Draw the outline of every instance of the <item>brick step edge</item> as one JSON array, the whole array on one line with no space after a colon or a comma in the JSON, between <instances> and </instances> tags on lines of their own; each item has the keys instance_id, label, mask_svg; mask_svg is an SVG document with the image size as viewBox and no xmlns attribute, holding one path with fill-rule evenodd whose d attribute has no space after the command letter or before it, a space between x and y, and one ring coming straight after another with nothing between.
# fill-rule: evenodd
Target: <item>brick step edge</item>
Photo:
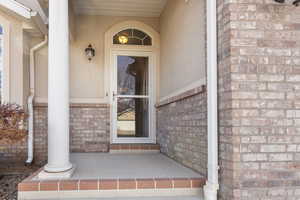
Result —
<instances>
[{"instance_id":1,"label":"brick step edge","mask_svg":"<svg viewBox=\"0 0 300 200\"><path fill-rule=\"evenodd\" d=\"M160 145L156 144L111 144L110 147L110 152L111 150L116 151L120 151L124 150L129 151L127 150L136 151L140 150L145 151L149 150L156 151L160 151Z\"/></svg>"},{"instance_id":2,"label":"brick step edge","mask_svg":"<svg viewBox=\"0 0 300 200\"><path fill-rule=\"evenodd\" d=\"M18 186L18 192L49 191L78 191L93 190L97 191L108 190L127 190L150 189L193 189L202 188L204 185L206 180L203 178L175 178L171 179L109 179L87 180L64 180L56 181L52 180L46 181L25 181L21 182Z\"/></svg>"}]
</instances>

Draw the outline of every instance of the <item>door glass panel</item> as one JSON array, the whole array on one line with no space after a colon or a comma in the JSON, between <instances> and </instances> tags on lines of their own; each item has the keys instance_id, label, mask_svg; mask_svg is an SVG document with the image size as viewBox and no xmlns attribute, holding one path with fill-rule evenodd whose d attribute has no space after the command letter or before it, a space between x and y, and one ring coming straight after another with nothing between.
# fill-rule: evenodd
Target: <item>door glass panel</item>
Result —
<instances>
[{"instance_id":1,"label":"door glass panel","mask_svg":"<svg viewBox=\"0 0 300 200\"><path fill-rule=\"evenodd\" d=\"M118 98L118 101L117 106L118 104L117 113L117 136L120 137L148 137L149 135L149 105L148 98Z\"/></svg>"},{"instance_id":2,"label":"door glass panel","mask_svg":"<svg viewBox=\"0 0 300 200\"><path fill-rule=\"evenodd\" d=\"M148 68L149 58L147 57L124 56L123 56L118 56L117 60L118 74L117 72L118 80L118 90L117 88L118 95L142 95L147 96L148 94Z\"/></svg>"}]
</instances>

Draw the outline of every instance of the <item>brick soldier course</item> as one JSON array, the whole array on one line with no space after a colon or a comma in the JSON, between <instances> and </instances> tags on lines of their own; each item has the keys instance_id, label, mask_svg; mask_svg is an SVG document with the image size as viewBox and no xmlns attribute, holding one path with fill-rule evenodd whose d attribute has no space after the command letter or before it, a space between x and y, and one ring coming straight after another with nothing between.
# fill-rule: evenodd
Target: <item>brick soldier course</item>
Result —
<instances>
[{"instance_id":1,"label":"brick soldier course","mask_svg":"<svg viewBox=\"0 0 300 200\"><path fill-rule=\"evenodd\" d=\"M205 184L205 179L197 178L183 178L161 179L106 179L84 180L72 180L50 181L40 181L32 180L30 176L18 185L18 190L24 192L35 191L82 191L87 190L91 191L110 190L126 190L149 189L163 189L196 188L200 188Z\"/></svg>"}]
</instances>

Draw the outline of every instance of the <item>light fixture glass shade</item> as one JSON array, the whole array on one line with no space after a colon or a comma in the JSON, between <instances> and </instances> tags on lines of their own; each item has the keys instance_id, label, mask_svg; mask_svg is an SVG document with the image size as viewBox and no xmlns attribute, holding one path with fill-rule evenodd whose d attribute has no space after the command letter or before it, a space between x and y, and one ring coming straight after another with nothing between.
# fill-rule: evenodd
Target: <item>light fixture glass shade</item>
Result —
<instances>
[{"instance_id":1,"label":"light fixture glass shade","mask_svg":"<svg viewBox=\"0 0 300 200\"><path fill-rule=\"evenodd\" d=\"M123 44L129 43L128 42L128 37L124 36L119 36L119 38L118 38L120 43Z\"/></svg>"},{"instance_id":2,"label":"light fixture glass shade","mask_svg":"<svg viewBox=\"0 0 300 200\"><path fill-rule=\"evenodd\" d=\"M88 48L85 49L85 52L87 57L90 62L92 59L95 55L95 50L92 46L91 43L88 47Z\"/></svg>"}]
</instances>

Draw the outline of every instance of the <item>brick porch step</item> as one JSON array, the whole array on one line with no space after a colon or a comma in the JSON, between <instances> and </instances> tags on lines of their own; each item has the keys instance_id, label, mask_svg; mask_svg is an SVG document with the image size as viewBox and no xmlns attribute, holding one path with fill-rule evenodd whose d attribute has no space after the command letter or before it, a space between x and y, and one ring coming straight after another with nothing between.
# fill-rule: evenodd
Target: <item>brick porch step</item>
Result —
<instances>
[{"instance_id":1,"label":"brick porch step","mask_svg":"<svg viewBox=\"0 0 300 200\"><path fill-rule=\"evenodd\" d=\"M70 156L71 161L76 166L76 170L71 178L67 180L40 179L38 175L42 169L37 171L18 185L18 194L19 200L54 199L70 199L105 198L138 198L155 197L202 196L202 187L205 182L205 177L183 166L171 159L159 153L139 154L134 154L80 153L75 153Z\"/></svg>"},{"instance_id":2,"label":"brick porch step","mask_svg":"<svg viewBox=\"0 0 300 200\"><path fill-rule=\"evenodd\" d=\"M176 197L140 197L132 198L134 197L126 198L105 198L89 199L79 199L82 200L201 200L204 198L197 196L180 196ZM47 199L50 200L66 200L64 199ZM78 199L72 199L75 200L80 200Z\"/></svg>"},{"instance_id":3,"label":"brick porch step","mask_svg":"<svg viewBox=\"0 0 300 200\"><path fill-rule=\"evenodd\" d=\"M172 178L168 179L106 179L84 180L50 180L46 181L25 180L18 185L18 191L75 191L94 190L98 191L105 190L126 190L149 189L173 189L184 188L188 189L193 188L201 188L204 184L206 180L199 178Z\"/></svg>"},{"instance_id":4,"label":"brick porch step","mask_svg":"<svg viewBox=\"0 0 300 200\"><path fill-rule=\"evenodd\" d=\"M111 144L110 147L110 153L143 153L141 152L147 153L152 152L150 153L156 152L160 152L160 148L159 144Z\"/></svg>"},{"instance_id":5,"label":"brick porch step","mask_svg":"<svg viewBox=\"0 0 300 200\"><path fill-rule=\"evenodd\" d=\"M106 179L84 180L59 180L39 181L35 181L31 179L27 179L18 185L19 196L19 200L34 199L53 199L62 197L66 199L83 198L110 198L133 197L140 199L140 198L153 197L166 196L172 197L181 195L186 196L200 196L202 193L202 188L206 180L202 178L181 178L159 179L154 178L155 179Z\"/></svg>"}]
</instances>

